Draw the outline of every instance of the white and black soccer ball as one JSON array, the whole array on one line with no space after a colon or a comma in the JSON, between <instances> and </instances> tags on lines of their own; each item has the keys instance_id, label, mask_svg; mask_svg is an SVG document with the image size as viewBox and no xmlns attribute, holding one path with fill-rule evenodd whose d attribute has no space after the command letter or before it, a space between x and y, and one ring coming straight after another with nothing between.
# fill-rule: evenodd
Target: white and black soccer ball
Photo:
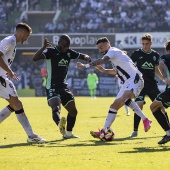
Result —
<instances>
[{"instance_id":1,"label":"white and black soccer ball","mask_svg":"<svg viewBox=\"0 0 170 170\"><path fill-rule=\"evenodd\" d=\"M101 131L103 132L100 134L100 140L105 141L112 141L114 138L114 131L110 128L106 128L106 129Z\"/></svg>"}]
</instances>

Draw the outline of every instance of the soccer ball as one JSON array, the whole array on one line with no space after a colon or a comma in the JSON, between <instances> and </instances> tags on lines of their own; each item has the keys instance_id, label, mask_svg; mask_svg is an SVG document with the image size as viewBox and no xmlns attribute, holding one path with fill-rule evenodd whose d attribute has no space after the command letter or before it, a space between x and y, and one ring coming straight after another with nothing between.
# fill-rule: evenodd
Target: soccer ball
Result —
<instances>
[{"instance_id":1,"label":"soccer ball","mask_svg":"<svg viewBox=\"0 0 170 170\"><path fill-rule=\"evenodd\" d=\"M110 128L106 128L106 129L101 131L103 132L101 133L99 138L101 139L99 140L106 141L112 141L114 138L114 131Z\"/></svg>"}]
</instances>

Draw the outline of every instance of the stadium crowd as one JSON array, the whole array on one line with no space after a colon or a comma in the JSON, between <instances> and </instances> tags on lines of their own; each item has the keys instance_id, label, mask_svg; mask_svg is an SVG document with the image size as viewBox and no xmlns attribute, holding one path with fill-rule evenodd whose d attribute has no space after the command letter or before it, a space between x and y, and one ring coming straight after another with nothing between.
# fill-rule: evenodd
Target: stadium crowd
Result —
<instances>
[{"instance_id":1,"label":"stadium crowd","mask_svg":"<svg viewBox=\"0 0 170 170\"><path fill-rule=\"evenodd\" d=\"M40 29L45 31L45 33L58 33L62 32L73 33L93 33L99 32L103 33L122 32L140 32L169 31L170 27L170 0L149 0L151 1L143 0L122 0L118 1L108 0L65 0L59 1L60 8L62 13L67 13L68 17L62 17L65 15L60 15L52 30L47 28L45 29ZM9 25L9 17L14 11L18 11L23 12L26 8L26 0L15 0L17 1L9 0L0 0L0 33L10 33L11 31ZM40 4L42 4L41 0L33 0L29 2L29 10L40 10ZM48 1L49 5L49 10L56 10L57 6L55 0ZM16 22L21 19L17 18Z\"/></svg>"}]
</instances>

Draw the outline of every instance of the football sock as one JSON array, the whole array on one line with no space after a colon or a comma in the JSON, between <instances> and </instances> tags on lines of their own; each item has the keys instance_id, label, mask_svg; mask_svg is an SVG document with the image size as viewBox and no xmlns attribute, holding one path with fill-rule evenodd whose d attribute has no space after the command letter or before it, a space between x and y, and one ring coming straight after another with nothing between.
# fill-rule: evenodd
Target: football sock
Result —
<instances>
[{"instance_id":1,"label":"football sock","mask_svg":"<svg viewBox=\"0 0 170 170\"><path fill-rule=\"evenodd\" d=\"M12 109L9 105L7 106L0 111L0 123L6 119L6 118L10 116L10 114L14 111L13 107Z\"/></svg>"},{"instance_id":2,"label":"football sock","mask_svg":"<svg viewBox=\"0 0 170 170\"><path fill-rule=\"evenodd\" d=\"M75 117L70 116L70 114L68 114L67 117L67 126L66 130L68 131L72 131L73 128L75 124L76 119L76 115Z\"/></svg>"},{"instance_id":3,"label":"football sock","mask_svg":"<svg viewBox=\"0 0 170 170\"><path fill-rule=\"evenodd\" d=\"M116 117L117 113L117 110L110 108L105 122L103 130L104 129L105 129L111 126Z\"/></svg>"},{"instance_id":4,"label":"football sock","mask_svg":"<svg viewBox=\"0 0 170 170\"><path fill-rule=\"evenodd\" d=\"M95 98L96 94L96 89L94 89L93 97L94 96Z\"/></svg>"},{"instance_id":5,"label":"football sock","mask_svg":"<svg viewBox=\"0 0 170 170\"><path fill-rule=\"evenodd\" d=\"M23 109L19 109L21 110L15 111L16 115L17 118L20 123L24 129L28 136L34 136L34 133L28 120L26 115L25 114Z\"/></svg>"},{"instance_id":6,"label":"football sock","mask_svg":"<svg viewBox=\"0 0 170 170\"><path fill-rule=\"evenodd\" d=\"M168 124L169 122L169 118L167 112L163 113L165 114Z\"/></svg>"},{"instance_id":7,"label":"football sock","mask_svg":"<svg viewBox=\"0 0 170 170\"><path fill-rule=\"evenodd\" d=\"M134 131L138 131L139 124L141 119L140 116L138 116L135 112L134 114Z\"/></svg>"},{"instance_id":8,"label":"football sock","mask_svg":"<svg viewBox=\"0 0 170 170\"><path fill-rule=\"evenodd\" d=\"M137 103L130 99L127 99L125 102L125 104L131 108L137 115L141 117L142 120L146 119L146 117L142 111L137 104Z\"/></svg>"},{"instance_id":9,"label":"football sock","mask_svg":"<svg viewBox=\"0 0 170 170\"><path fill-rule=\"evenodd\" d=\"M127 113L129 113L129 109L128 106L124 105L126 112Z\"/></svg>"},{"instance_id":10,"label":"football sock","mask_svg":"<svg viewBox=\"0 0 170 170\"><path fill-rule=\"evenodd\" d=\"M157 111L153 112L153 114L157 121L164 130L164 131L168 131L170 128L170 126L166 117L164 113L163 114L161 110L155 110Z\"/></svg>"},{"instance_id":11,"label":"football sock","mask_svg":"<svg viewBox=\"0 0 170 170\"><path fill-rule=\"evenodd\" d=\"M54 109L52 113L52 116L53 120L56 124L58 126L60 120L60 116L59 111L58 109Z\"/></svg>"},{"instance_id":12,"label":"football sock","mask_svg":"<svg viewBox=\"0 0 170 170\"><path fill-rule=\"evenodd\" d=\"M93 91L91 89L90 91L90 95L92 98L93 94Z\"/></svg>"},{"instance_id":13,"label":"football sock","mask_svg":"<svg viewBox=\"0 0 170 170\"><path fill-rule=\"evenodd\" d=\"M72 134L72 131L66 131L66 135L69 136L73 135Z\"/></svg>"}]
</instances>

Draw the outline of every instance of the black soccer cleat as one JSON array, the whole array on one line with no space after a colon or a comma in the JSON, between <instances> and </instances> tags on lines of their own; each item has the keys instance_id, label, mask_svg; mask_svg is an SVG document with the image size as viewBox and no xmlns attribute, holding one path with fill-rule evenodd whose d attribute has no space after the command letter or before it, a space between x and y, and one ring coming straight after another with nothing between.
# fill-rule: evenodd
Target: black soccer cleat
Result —
<instances>
[{"instance_id":1,"label":"black soccer cleat","mask_svg":"<svg viewBox=\"0 0 170 170\"><path fill-rule=\"evenodd\" d=\"M170 141L170 136L165 135L162 139L162 140L159 141L158 144L164 144Z\"/></svg>"}]
</instances>

